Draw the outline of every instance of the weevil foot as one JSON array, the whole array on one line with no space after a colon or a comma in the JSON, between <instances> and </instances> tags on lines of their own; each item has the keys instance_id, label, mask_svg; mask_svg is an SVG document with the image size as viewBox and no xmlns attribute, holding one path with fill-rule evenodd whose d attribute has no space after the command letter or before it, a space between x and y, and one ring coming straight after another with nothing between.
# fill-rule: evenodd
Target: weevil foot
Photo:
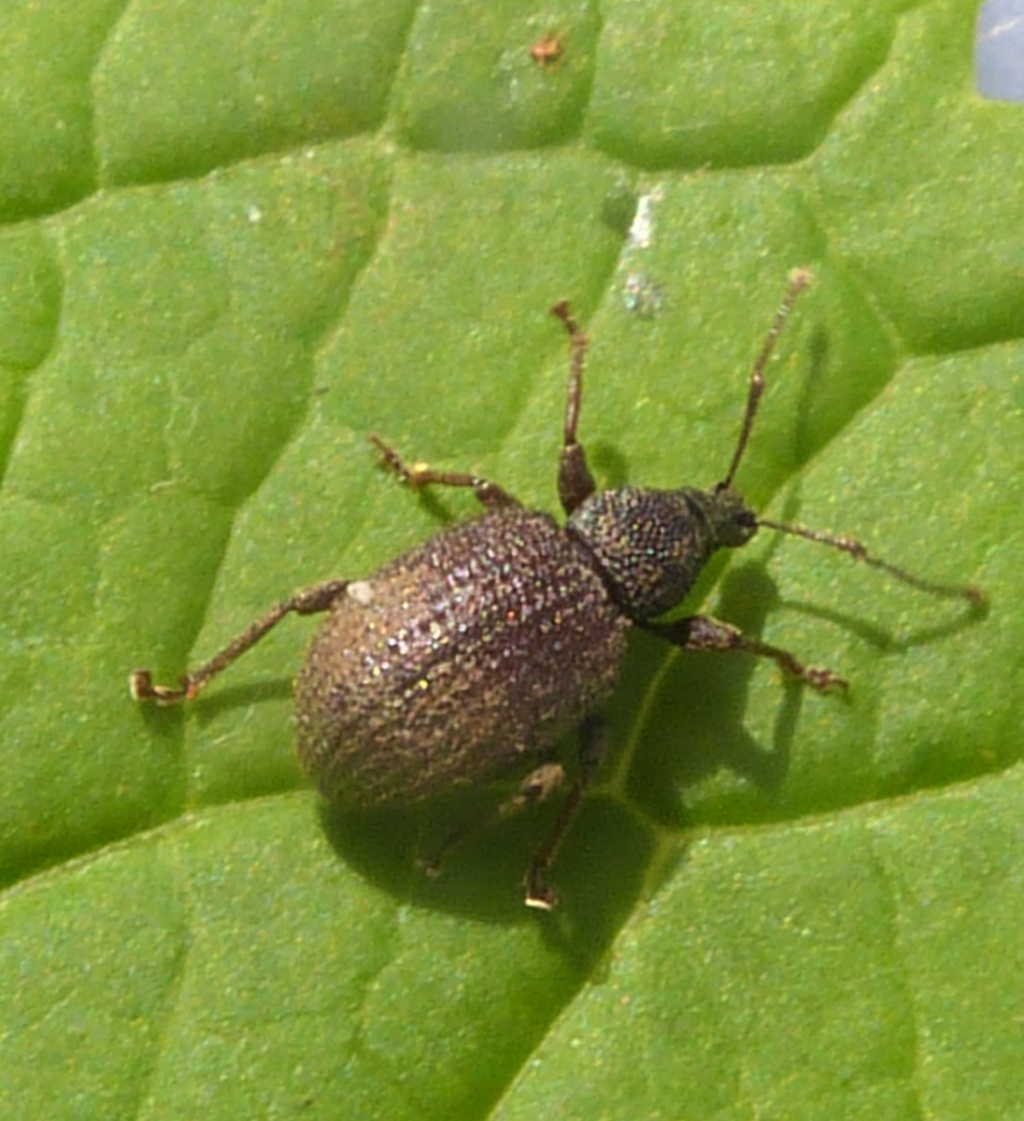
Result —
<instances>
[{"instance_id":1,"label":"weevil foot","mask_svg":"<svg viewBox=\"0 0 1024 1121\"><path fill-rule=\"evenodd\" d=\"M176 688L154 684L150 670L133 670L129 676L129 687L132 698L137 701L152 701L160 705L169 705L192 699L195 695L190 679L186 677L181 678L181 686Z\"/></svg>"}]
</instances>

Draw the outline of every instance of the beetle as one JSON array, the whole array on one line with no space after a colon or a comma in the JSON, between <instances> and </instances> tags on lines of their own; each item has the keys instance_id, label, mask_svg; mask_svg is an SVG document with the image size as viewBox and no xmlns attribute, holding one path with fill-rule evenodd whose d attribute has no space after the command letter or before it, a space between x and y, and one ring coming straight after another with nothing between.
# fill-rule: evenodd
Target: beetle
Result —
<instances>
[{"instance_id":1,"label":"beetle","mask_svg":"<svg viewBox=\"0 0 1024 1121\"><path fill-rule=\"evenodd\" d=\"M566 523L524 507L508 492L487 478L407 463L386 442L372 435L384 465L413 490L432 485L471 489L485 510L479 516L445 529L362 580L334 579L305 588L280 603L174 688L155 684L147 669L130 673L131 696L164 705L189 700L289 614L328 614L310 645L296 683L297 755L326 798L358 808L421 802L465 785L485 785L535 763L499 816L550 796L566 777L552 753L560 738L578 729L577 773L553 826L533 857L525 878L526 905L549 910L557 901L546 875L604 750L599 709L616 685L630 628L638 627L686 651L739 651L773 660L785 673L820 691L845 690L848 682L829 669L805 664L794 655L704 614L663 622L660 617L683 600L718 549L743 547L762 527L793 534L836 548L925 592L984 603L977 587L933 583L874 557L854 539L759 518L733 488L765 387L764 372L794 302L811 278L806 268L793 271L786 293L752 368L742 426L728 471L711 489L626 487L598 491L577 433L587 338L564 300L552 308L570 337L570 366L557 484Z\"/></svg>"}]
</instances>

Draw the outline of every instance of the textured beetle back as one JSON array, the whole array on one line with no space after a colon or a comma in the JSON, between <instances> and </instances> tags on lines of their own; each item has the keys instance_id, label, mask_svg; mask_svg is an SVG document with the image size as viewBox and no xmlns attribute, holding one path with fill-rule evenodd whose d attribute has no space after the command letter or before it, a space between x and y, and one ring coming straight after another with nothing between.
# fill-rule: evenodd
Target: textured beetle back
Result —
<instances>
[{"instance_id":1,"label":"textured beetle back","mask_svg":"<svg viewBox=\"0 0 1024 1121\"><path fill-rule=\"evenodd\" d=\"M709 495L692 489L669 490L635 487L627 487L593 494L570 517L569 528L592 554L609 587L616 604L633 619L639 622L655 617L679 603L690 590L717 545L714 529L707 515Z\"/></svg>"},{"instance_id":2,"label":"textured beetle back","mask_svg":"<svg viewBox=\"0 0 1024 1121\"><path fill-rule=\"evenodd\" d=\"M487 781L521 760L526 764L581 722L610 693L618 674L628 622L612 602L586 551L548 516L514 507L493 512L442 532L350 589L315 635L296 685L299 756L328 797L359 805L418 800L449 791L453 786Z\"/></svg>"}]
</instances>

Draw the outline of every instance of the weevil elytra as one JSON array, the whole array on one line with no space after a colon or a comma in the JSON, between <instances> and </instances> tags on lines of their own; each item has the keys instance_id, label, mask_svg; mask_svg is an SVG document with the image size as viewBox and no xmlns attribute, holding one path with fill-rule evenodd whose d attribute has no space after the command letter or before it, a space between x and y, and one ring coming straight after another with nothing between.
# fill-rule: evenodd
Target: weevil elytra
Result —
<instances>
[{"instance_id":1,"label":"weevil elytra","mask_svg":"<svg viewBox=\"0 0 1024 1121\"><path fill-rule=\"evenodd\" d=\"M551 831L536 851L526 875L526 904L548 910L556 900L546 875L603 751L599 709L616 684L629 628L635 625L687 651L741 651L771 659L785 672L819 691L847 688L843 678L709 616L697 615L663 623L658 618L683 600L714 552L745 545L761 527L794 534L831 546L927 593L984 602L975 587L933 583L874 557L855 539L761 519L733 489L765 385L763 374L789 312L811 277L796 269L752 369L743 421L732 460L722 481L708 490L628 487L598 492L577 434L587 338L564 301L552 309L569 334L570 366L557 489L567 521L561 526L547 513L527 510L501 486L479 476L407 464L389 445L372 436L386 466L414 489L433 485L471 488L485 512L440 533L362 580L330 580L301 590L269 611L177 687L155 685L148 670L136 670L129 677L133 698L167 704L189 700L289 614L328 613L310 645L296 684L297 751L302 764L328 798L357 807L419 802L463 784L480 785L536 764L501 813L541 800L560 785L566 774L550 753L566 732L579 729L578 770Z\"/></svg>"}]
</instances>

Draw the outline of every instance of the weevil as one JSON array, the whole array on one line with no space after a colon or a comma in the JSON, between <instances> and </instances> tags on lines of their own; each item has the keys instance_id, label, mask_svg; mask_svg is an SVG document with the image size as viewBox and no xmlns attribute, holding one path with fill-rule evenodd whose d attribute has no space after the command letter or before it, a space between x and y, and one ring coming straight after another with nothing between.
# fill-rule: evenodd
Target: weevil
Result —
<instances>
[{"instance_id":1,"label":"weevil","mask_svg":"<svg viewBox=\"0 0 1024 1121\"><path fill-rule=\"evenodd\" d=\"M826 544L925 592L983 603L976 587L935 583L876 558L855 539L759 518L733 488L765 387L764 372L789 313L811 274L796 269L752 368L740 434L725 477L709 489L627 487L598 491L577 435L587 337L564 300L551 308L569 334L570 364L557 485L566 523L522 506L509 492L487 478L407 463L390 445L373 435L384 465L413 489L436 485L470 489L485 509L477 517L443 530L363 580L335 579L304 588L270 610L175 688L154 684L149 670L135 670L129 678L133 698L167 704L194 699L205 686L288 615L328 614L310 645L294 689L298 757L326 798L354 807L421 802L468 784L484 785L534 766L496 817L543 799L564 783L565 769L552 755L558 741L575 728L579 735L576 773L552 828L533 856L525 877L526 905L549 910L557 898L547 881L549 869L604 750L599 709L616 685L630 628L637 627L689 651L740 651L772 660L786 673L819 691L846 690L846 680L710 616L694 615L666 622L659 618L683 600L716 550L743 547L763 527Z\"/></svg>"}]
</instances>

